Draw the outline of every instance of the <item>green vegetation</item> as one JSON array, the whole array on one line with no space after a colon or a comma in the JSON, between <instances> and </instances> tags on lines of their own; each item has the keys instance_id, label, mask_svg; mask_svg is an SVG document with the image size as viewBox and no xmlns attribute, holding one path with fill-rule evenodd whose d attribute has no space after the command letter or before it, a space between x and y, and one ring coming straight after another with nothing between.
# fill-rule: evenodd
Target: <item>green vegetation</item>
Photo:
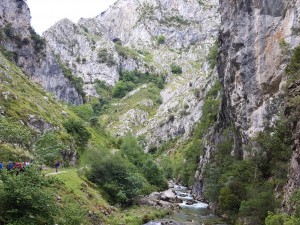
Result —
<instances>
[{"instance_id":1,"label":"green vegetation","mask_svg":"<svg viewBox=\"0 0 300 225\"><path fill-rule=\"evenodd\" d=\"M300 78L300 63L299 65L300 59L300 45L293 50L293 54L291 58L290 62L286 68L286 72L288 77L288 84L290 84L294 82Z\"/></svg>"},{"instance_id":2,"label":"green vegetation","mask_svg":"<svg viewBox=\"0 0 300 225\"><path fill-rule=\"evenodd\" d=\"M202 115L201 119L199 123L196 127L190 139L185 143L181 145L178 149L172 156L171 161L165 158L163 160L162 165L167 176L168 177L176 177L183 185L190 186L194 183L194 175L199 161L199 157L203 154L203 146L202 139L209 129L215 122L217 118L218 109L220 105L220 100L218 96L219 92L221 89L221 84L217 81L214 86L209 90L205 99L205 102L202 108ZM164 149L168 149L172 148L172 144L170 142L171 146L164 146L158 151L163 153Z\"/></svg>"},{"instance_id":3,"label":"green vegetation","mask_svg":"<svg viewBox=\"0 0 300 225\"><path fill-rule=\"evenodd\" d=\"M30 26L29 31L31 35L31 38L33 42L34 50L35 48L36 53L40 53L41 52L45 49L46 45L46 40L35 32L35 30L31 27Z\"/></svg>"},{"instance_id":4,"label":"green vegetation","mask_svg":"<svg viewBox=\"0 0 300 225\"><path fill-rule=\"evenodd\" d=\"M291 155L291 142L286 123L284 121L278 122L275 127L269 128L264 132L260 133L254 141L262 148L258 151L249 147L248 151L252 151L253 157L246 160L242 160L237 151L232 157L233 142L230 138L235 133L234 129L230 128L223 133L223 137L224 141L219 144L211 162L207 166L204 173L205 187L205 195L208 200L219 204L220 208L220 213L227 213L232 223L236 222L237 218L246 218L256 224L262 224L269 211L274 211L278 205L274 196L274 191L275 187L282 188L287 179L286 177L288 166L288 162Z\"/></svg>"},{"instance_id":5,"label":"green vegetation","mask_svg":"<svg viewBox=\"0 0 300 225\"><path fill-rule=\"evenodd\" d=\"M146 3L142 3L138 10L140 18L139 17L138 22L143 22L147 19L149 19L154 15L156 7L150 4L151 3L144 2Z\"/></svg>"},{"instance_id":6,"label":"green vegetation","mask_svg":"<svg viewBox=\"0 0 300 225\"><path fill-rule=\"evenodd\" d=\"M147 72L145 73L139 73L141 72L134 70L136 71L129 72L131 71L127 71L121 72L119 82L113 87L112 92L113 97L115 97L119 98L123 97L129 92L136 88L139 85L147 83L154 83L158 88L162 89L164 86L164 79L161 77Z\"/></svg>"},{"instance_id":7,"label":"green vegetation","mask_svg":"<svg viewBox=\"0 0 300 225\"><path fill-rule=\"evenodd\" d=\"M115 65L117 63L114 60L114 58L112 54L107 51L109 50L105 49L101 49L100 51L99 49L98 56L98 61L101 63L106 63L109 67L110 65L110 67Z\"/></svg>"},{"instance_id":8,"label":"green vegetation","mask_svg":"<svg viewBox=\"0 0 300 225\"><path fill-rule=\"evenodd\" d=\"M54 184L51 179L45 179L38 174L34 169L30 169L18 175L12 174L5 171L1 172L0 195L0 224L15 224L21 225L30 224L34 225L43 224L55 224L53 217L57 212L53 195L47 188Z\"/></svg>"},{"instance_id":9,"label":"green vegetation","mask_svg":"<svg viewBox=\"0 0 300 225\"><path fill-rule=\"evenodd\" d=\"M123 211L114 213L112 217L109 220L108 224L115 225L123 224L138 225L144 224L152 220L154 220L158 218L162 218L171 212L157 208L153 208L144 206L133 206Z\"/></svg>"},{"instance_id":10,"label":"green vegetation","mask_svg":"<svg viewBox=\"0 0 300 225\"><path fill-rule=\"evenodd\" d=\"M0 118L0 138L2 142L8 143L12 143L17 144L25 148L28 148L30 144L32 136L31 137L31 132L30 130L19 123L5 118Z\"/></svg>"},{"instance_id":11,"label":"green vegetation","mask_svg":"<svg viewBox=\"0 0 300 225\"><path fill-rule=\"evenodd\" d=\"M9 61L13 62L17 62L18 60L18 54L16 52L12 51L5 50L2 46L0 46L0 50L2 53Z\"/></svg>"},{"instance_id":12,"label":"green vegetation","mask_svg":"<svg viewBox=\"0 0 300 225\"><path fill-rule=\"evenodd\" d=\"M120 43L116 43L115 46L115 48L118 54L122 57L126 59L129 58L138 59L140 56L140 54L136 51L135 50L130 48L126 46L122 46L122 44Z\"/></svg>"},{"instance_id":13,"label":"green vegetation","mask_svg":"<svg viewBox=\"0 0 300 225\"><path fill-rule=\"evenodd\" d=\"M190 22L179 16L172 16L170 17L165 17L164 19L160 20L160 23L164 24L168 26L186 26L190 25Z\"/></svg>"},{"instance_id":14,"label":"green vegetation","mask_svg":"<svg viewBox=\"0 0 300 225\"><path fill-rule=\"evenodd\" d=\"M207 60L209 64L211 69L213 70L216 67L217 63L218 47L217 43L214 43L210 48L207 56Z\"/></svg>"},{"instance_id":15,"label":"green vegetation","mask_svg":"<svg viewBox=\"0 0 300 225\"><path fill-rule=\"evenodd\" d=\"M119 203L123 205L129 205L133 204L137 197L142 194L148 194L152 191L157 190L161 190L167 187L167 184L162 172L150 158L150 155L145 154L134 137L128 136L123 139L119 151L112 153L114 154L102 152L103 153L95 152L91 152L90 159L90 169L87 173L87 177L93 182L99 184L108 195L111 202L115 203ZM155 174L155 177L152 175Z\"/></svg>"},{"instance_id":16,"label":"green vegetation","mask_svg":"<svg viewBox=\"0 0 300 225\"><path fill-rule=\"evenodd\" d=\"M79 94L84 97L85 95L84 91L83 90L83 79L81 77L77 77L72 74L72 70L62 63L60 63L61 68L64 76L72 83ZM83 59L82 60L83 62Z\"/></svg>"},{"instance_id":17,"label":"green vegetation","mask_svg":"<svg viewBox=\"0 0 300 225\"><path fill-rule=\"evenodd\" d=\"M91 135L82 122L78 120L70 119L63 123L63 125L68 133L74 138L78 146L84 147L87 143L91 136Z\"/></svg>"},{"instance_id":18,"label":"green vegetation","mask_svg":"<svg viewBox=\"0 0 300 225\"><path fill-rule=\"evenodd\" d=\"M157 40L157 44L160 45L160 44L164 44L166 39L165 36L161 35L160 35L156 38Z\"/></svg>"},{"instance_id":19,"label":"green vegetation","mask_svg":"<svg viewBox=\"0 0 300 225\"><path fill-rule=\"evenodd\" d=\"M284 58L288 56L290 56L290 45L284 40L286 39L281 39L279 43L279 45L281 52L282 57L284 57Z\"/></svg>"},{"instance_id":20,"label":"green vegetation","mask_svg":"<svg viewBox=\"0 0 300 225\"><path fill-rule=\"evenodd\" d=\"M173 64L171 64L170 68L171 66L171 72L174 74L182 74L182 69L179 65Z\"/></svg>"}]
</instances>

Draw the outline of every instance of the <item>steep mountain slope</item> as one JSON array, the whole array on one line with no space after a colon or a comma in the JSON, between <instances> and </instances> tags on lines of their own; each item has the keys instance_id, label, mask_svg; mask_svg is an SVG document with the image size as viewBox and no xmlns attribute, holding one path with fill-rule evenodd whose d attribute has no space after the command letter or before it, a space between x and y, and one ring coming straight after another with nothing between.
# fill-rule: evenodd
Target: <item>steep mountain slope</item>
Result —
<instances>
[{"instance_id":1,"label":"steep mountain slope","mask_svg":"<svg viewBox=\"0 0 300 225\"><path fill-rule=\"evenodd\" d=\"M51 52L46 53L47 46L45 40L35 33L30 24L30 11L24 0L4 0L0 2L0 44L5 50L7 55L9 55L22 69L28 76L32 80L43 86L46 90L55 94L58 99L76 104L82 103L82 97L74 87L74 84L69 79L65 77L61 68L57 60Z\"/></svg>"},{"instance_id":2,"label":"steep mountain slope","mask_svg":"<svg viewBox=\"0 0 300 225\"><path fill-rule=\"evenodd\" d=\"M69 166L79 165L78 159L80 154L82 161L88 161L90 152L102 150L101 157L109 153L111 148L116 147L115 140L108 135L94 122L92 126L88 122L83 123L82 119L74 113L71 109L81 116L86 112L75 110L76 106L70 107L56 101L54 97L29 79L16 64L10 61L0 52L0 159L5 165L10 161L19 162L33 160L31 166L23 173L16 176L14 171L9 173L5 169L1 172L0 181L0 194L2 201L0 205L0 223L7 224L13 222L17 224L43 224L50 221L61 224L116 224L120 222L128 223L140 223L146 219L153 219L166 213L161 209L155 209L148 207L141 207L137 216L136 209L126 211L126 215L120 210L111 206L99 191L99 186L91 182L84 176L89 164L78 172L76 168L65 169ZM62 167L59 174L52 173L51 167L56 160L60 160ZM84 147L83 135L90 134L89 143ZM38 170L40 164L44 165L42 171ZM76 136L75 132L80 132L80 136ZM44 207L45 202L50 203ZM117 150L113 149L116 156ZM98 158L94 158L99 163ZM46 176L41 176L41 172Z\"/></svg>"},{"instance_id":3,"label":"steep mountain slope","mask_svg":"<svg viewBox=\"0 0 300 225\"><path fill-rule=\"evenodd\" d=\"M142 162L153 163L151 158L138 162L132 155L142 152L132 136L121 141L110 140L109 136L102 133L104 127L117 137L131 133L136 136L147 152L156 153L168 176L193 187L193 194L199 198L209 200L211 207L234 223L243 224L265 224L271 225L283 221L299 225L300 184L299 161L299 76L300 50L299 25L299 0L252 1L248 0L219 0L220 5L214 0L119 0L106 11L92 19L81 19L77 25L65 18L44 33L47 44L30 29L28 9L24 1L3 0L0 5L3 15L0 19L2 52L17 63L28 75L63 100L77 104L84 102L80 94L85 93L87 104L71 108L81 119L57 103L35 85L31 84L19 70L0 54L1 93L0 104L1 146L7 153L2 156L7 160L13 155L29 158L37 151L43 153L45 141L59 139L58 148L50 149L58 156L62 147L67 159L74 158L77 150L82 150L77 138L82 138L77 134L72 136L62 124L66 117L71 120L84 120L92 137L87 150L82 156L83 160L95 149L114 153L107 158L100 156L94 163L95 168L92 178L110 191L111 197L124 203L132 193L117 186L109 180L105 183L97 171L108 171L103 160L119 163L124 174L147 184L148 192L152 187L147 180L135 175L137 168L149 172ZM280 211L286 214L269 214ZM215 43L220 28L219 40ZM53 115L48 112L53 109Z\"/></svg>"},{"instance_id":4,"label":"steep mountain slope","mask_svg":"<svg viewBox=\"0 0 300 225\"><path fill-rule=\"evenodd\" d=\"M108 123L108 129L114 134L120 136L131 133L145 137L147 149L150 146L157 146L169 140L179 136L188 137L196 121L201 117L201 109L207 88L212 85L215 75L207 60L209 49L213 48L218 30L219 22L218 6L217 1L160 1L156 0L148 1L132 1L118 1L106 11L95 18L89 19L81 19L77 25L66 19L59 22L44 33L46 39L52 51L59 56L63 63L69 66L73 74L83 79L84 83L83 89L88 96L103 97L96 92L95 87L97 80L101 80L113 86L119 80L120 73L128 71L155 74L159 76L163 76L167 83L165 88L161 93L162 98L161 105L154 110L150 105L156 105L148 98L138 100L126 111L121 110L128 104L128 100L118 102L115 110L120 112L111 119L111 115L102 115L103 123ZM139 95L139 91L135 91L128 96L132 99ZM174 118L170 121L168 117L172 114Z\"/></svg>"},{"instance_id":5,"label":"steep mountain slope","mask_svg":"<svg viewBox=\"0 0 300 225\"><path fill-rule=\"evenodd\" d=\"M218 60L218 71L223 88L221 108L217 122L206 136L205 149L199 163L193 192L200 197L204 196L216 204L210 204L220 212L241 218L239 224L262 224L267 212L274 210L274 206L263 207L264 202L260 202L255 198L266 198L267 193L272 193L280 204L283 211L295 214L298 202L296 197L299 186L299 162L295 159L299 158L297 123L298 119L291 119L291 110L295 109L295 99L291 101L291 98L297 98L298 92L297 79L290 79L296 76L296 70L287 74L285 69L289 62L293 50L300 42L298 30L299 24L299 1L287 1L281 0L269 2L265 1L233 1L221 0L220 4L221 12L221 30L219 38L220 46ZM260 187L253 190L247 182L260 183ZM260 210L250 212L253 205ZM268 221L276 220L271 215ZM288 172L289 180L285 179ZM294 62L298 55L294 55ZM272 183L272 179L278 181ZM269 198L269 202L275 201ZM296 225L298 220L294 218ZM246 190L242 189L246 186Z\"/></svg>"}]
</instances>

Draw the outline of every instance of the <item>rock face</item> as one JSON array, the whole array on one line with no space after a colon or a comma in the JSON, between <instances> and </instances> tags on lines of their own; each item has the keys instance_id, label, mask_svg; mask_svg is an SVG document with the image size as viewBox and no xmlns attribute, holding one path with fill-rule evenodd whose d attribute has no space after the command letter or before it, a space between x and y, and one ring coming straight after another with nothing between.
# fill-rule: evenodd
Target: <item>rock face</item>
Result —
<instances>
[{"instance_id":1,"label":"rock face","mask_svg":"<svg viewBox=\"0 0 300 225\"><path fill-rule=\"evenodd\" d=\"M182 0L119 0L106 11L94 18L88 19L81 19L77 25L66 19L62 20L48 30L43 34L49 44L51 51L60 56L61 61L71 69L73 74L83 79L85 93L89 96L98 97L94 85L97 80L101 80L113 86L119 79L119 72L135 70L164 75L168 83L166 87L161 93L162 103L158 110L152 115L141 109L141 105L147 102L145 106L149 108L149 99L142 100L138 108L131 109L109 124L108 128L113 134L120 136L130 133L146 136L147 145L146 150L150 146L157 146L178 136L187 137L195 124L201 116L201 110L207 89L217 77L216 71L212 72L207 62L207 56L209 49L215 41L218 33L219 24L218 1L212 0L199 1L195 0L186 1ZM171 73L171 64L181 65L183 73L178 77ZM134 95L138 90L130 94Z\"/></svg>"},{"instance_id":2,"label":"rock face","mask_svg":"<svg viewBox=\"0 0 300 225\"><path fill-rule=\"evenodd\" d=\"M57 96L59 100L79 104L83 102L82 98L68 79L63 74L59 64L52 53L46 54L48 48L43 38L36 34L30 25L30 11L26 3L22 0L2 0L0 3L0 43L6 51L6 55L13 59L32 80L40 84L47 90Z\"/></svg>"},{"instance_id":3,"label":"rock face","mask_svg":"<svg viewBox=\"0 0 300 225\"><path fill-rule=\"evenodd\" d=\"M224 92L219 119L219 124L211 131L206 142L207 148L205 153L200 160L199 168L196 174L196 183L194 187L194 193L201 197L203 189L202 170L204 165L208 162L216 144L219 140L220 136L219 134L221 129L233 124L238 131L238 135L234 135L234 150L232 154L236 154L242 158L246 158L248 153L241 150L257 132L264 130L265 127L273 124L284 109L284 100L283 96L286 79L284 69L286 66L286 59L287 53L282 43L287 43L289 48L293 48L300 44L300 40L297 28L299 28L299 19L300 1L294 0L275 0L271 3L264 0L259 1L241 0L234 1L224 0L220 0L221 16L220 49L218 61L218 71L223 87ZM289 173L290 180L286 188L289 194L299 187L299 146L295 144L294 151ZM295 140L299 137L294 136Z\"/></svg>"}]
</instances>

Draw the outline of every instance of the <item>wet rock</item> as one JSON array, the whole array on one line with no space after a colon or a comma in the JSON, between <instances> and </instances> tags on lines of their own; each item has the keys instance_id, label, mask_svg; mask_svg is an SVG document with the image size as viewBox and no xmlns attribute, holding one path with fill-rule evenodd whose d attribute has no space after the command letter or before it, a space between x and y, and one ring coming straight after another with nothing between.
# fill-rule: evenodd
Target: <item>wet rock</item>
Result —
<instances>
[{"instance_id":1,"label":"wet rock","mask_svg":"<svg viewBox=\"0 0 300 225\"><path fill-rule=\"evenodd\" d=\"M197 201L193 200L187 200L186 203L186 205L192 205L197 203Z\"/></svg>"}]
</instances>

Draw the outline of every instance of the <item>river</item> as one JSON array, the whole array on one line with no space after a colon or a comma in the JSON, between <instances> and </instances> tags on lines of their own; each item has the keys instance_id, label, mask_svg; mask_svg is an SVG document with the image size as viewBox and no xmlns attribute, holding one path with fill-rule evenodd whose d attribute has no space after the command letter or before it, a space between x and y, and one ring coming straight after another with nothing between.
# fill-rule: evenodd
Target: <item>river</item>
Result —
<instances>
[{"instance_id":1,"label":"river","mask_svg":"<svg viewBox=\"0 0 300 225\"><path fill-rule=\"evenodd\" d=\"M208 204L194 200L189 190L185 187L177 185L175 185L172 189L178 197L182 199L184 202L179 204L181 209L177 211L174 211L174 213L163 219L158 220L149 222L144 225L229 225L219 217L213 214L213 212L207 208Z\"/></svg>"}]
</instances>

